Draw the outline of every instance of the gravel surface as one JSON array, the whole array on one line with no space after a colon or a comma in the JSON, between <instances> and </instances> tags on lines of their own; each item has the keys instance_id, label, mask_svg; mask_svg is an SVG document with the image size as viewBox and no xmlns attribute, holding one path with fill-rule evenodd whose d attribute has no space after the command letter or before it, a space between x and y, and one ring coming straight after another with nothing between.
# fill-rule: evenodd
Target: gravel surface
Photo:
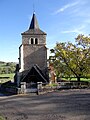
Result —
<instances>
[{"instance_id":1,"label":"gravel surface","mask_svg":"<svg viewBox=\"0 0 90 120\"><path fill-rule=\"evenodd\" d=\"M1 95L0 100L0 115L4 116L6 119L7 120L90 120L90 89L80 89L82 90L77 89L75 90L66 90L58 91L50 93L47 93L43 95L38 95L38 96L34 94L24 95L9 96L3 97Z\"/></svg>"}]
</instances>

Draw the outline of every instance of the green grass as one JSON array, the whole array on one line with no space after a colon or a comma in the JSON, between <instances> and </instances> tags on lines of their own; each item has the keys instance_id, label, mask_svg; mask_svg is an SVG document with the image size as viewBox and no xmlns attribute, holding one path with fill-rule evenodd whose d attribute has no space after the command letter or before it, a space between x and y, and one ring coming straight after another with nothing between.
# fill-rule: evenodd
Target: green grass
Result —
<instances>
[{"instance_id":1,"label":"green grass","mask_svg":"<svg viewBox=\"0 0 90 120\"><path fill-rule=\"evenodd\" d=\"M72 79L68 78L62 78L60 79L64 80L68 81L66 80L71 81L77 81L77 78L70 78ZM86 79L88 78L81 78L80 81L85 81L90 82L90 78Z\"/></svg>"},{"instance_id":2,"label":"green grass","mask_svg":"<svg viewBox=\"0 0 90 120\"><path fill-rule=\"evenodd\" d=\"M87 78L81 78L81 81L86 81L90 82L90 78L86 79Z\"/></svg>"},{"instance_id":3,"label":"green grass","mask_svg":"<svg viewBox=\"0 0 90 120\"><path fill-rule=\"evenodd\" d=\"M52 84L48 84L47 86L54 87L58 85L57 83L50 83Z\"/></svg>"},{"instance_id":4,"label":"green grass","mask_svg":"<svg viewBox=\"0 0 90 120\"><path fill-rule=\"evenodd\" d=\"M13 80L14 79L14 75L16 74L12 73L13 74L0 74L0 77L10 77L6 79L5 78L1 79L0 78L0 83L2 83L6 82L10 80Z\"/></svg>"},{"instance_id":5,"label":"green grass","mask_svg":"<svg viewBox=\"0 0 90 120\"><path fill-rule=\"evenodd\" d=\"M0 77L10 77L11 80L14 76L14 73L10 73L12 74L0 74Z\"/></svg>"},{"instance_id":6,"label":"green grass","mask_svg":"<svg viewBox=\"0 0 90 120\"><path fill-rule=\"evenodd\" d=\"M0 120L4 120L6 119L1 116L0 117Z\"/></svg>"}]
</instances>

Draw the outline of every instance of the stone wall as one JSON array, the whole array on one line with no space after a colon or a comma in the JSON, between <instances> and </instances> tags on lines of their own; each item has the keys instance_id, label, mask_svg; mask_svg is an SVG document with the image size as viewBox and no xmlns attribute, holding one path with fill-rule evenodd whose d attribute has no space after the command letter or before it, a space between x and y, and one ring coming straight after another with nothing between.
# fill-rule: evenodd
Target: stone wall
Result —
<instances>
[{"instance_id":1,"label":"stone wall","mask_svg":"<svg viewBox=\"0 0 90 120\"><path fill-rule=\"evenodd\" d=\"M35 34L32 34L34 35L23 35L22 38L22 44L19 49L19 58L20 72L22 72L22 71L30 69L34 64L37 64L41 69L45 69L47 66L47 49L45 45L46 45L46 35L42 35L38 34L39 35ZM36 44L31 44L30 40L31 40L32 37L35 41L35 37L36 38L38 39L38 43Z\"/></svg>"},{"instance_id":2,"label":"stone wall","mask_svg":"<svg viewBox=\"0 0 90 120\"><path fill-rule=\"evenodd\" d=\"M32 65L36 64L39 65L40 68L43 69L41 68L46 68L47 66L47 50L45 46L35 45L24 45L23 49L24 55L23 62L24 60L24 69L27 70L32 67Z\"/></svg>"},{"instance_id":3,"label":"stone wall","mask_svg":"<svg viewBox=\"0 0 90 120\"><path fill-rule=\"evenodd\" d=\"M38 35L32 34L34 35L23 35L22 38L22 44L29 44L30 37L31 38L38 38L39 42L39 44L43 45L41 44L46 45L46 35Z\"/></svg>"}]
</instances>

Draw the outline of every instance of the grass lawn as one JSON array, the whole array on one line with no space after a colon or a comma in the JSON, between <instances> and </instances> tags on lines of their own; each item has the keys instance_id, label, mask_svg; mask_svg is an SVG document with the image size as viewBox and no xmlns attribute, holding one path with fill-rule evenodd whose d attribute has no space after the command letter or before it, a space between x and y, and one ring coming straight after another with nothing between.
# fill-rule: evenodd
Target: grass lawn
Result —
<instances>
[{"instance_id":1,"label":"grass lawn","mask_svg":"<svg viewBox=\"0 0 90 120\"><path fill-rule=\"evenodd\" d=\"M62 78L60 79L64 80L68 81L66 80L71 81L77 81L77 78L70 78L72 79L68 78ZM80 81L86 81L90 82L90 78L86 79L88 78L81 78Z\"/></svg>"},{"instance_id":2,"label":"grass lawn","mask_svg":"<svg viewBox=\"0 0 90 120\"><path fill-rule=\"evenodd\" d=\"M0 116L0 120L6 120L1 116Z\"/></svg>"},{"instance_id":3,"label":"grass lawn","mask_svg":"<svg viewBox=\"0 0 90 120\"><path fill-rule=\"evenodd\" d=\"M10 80L13 80L14 79L14 75L16 74L13 73L11 74L0 74L0 77L10 77L8 78L2 78L0 79L0 83L2 83L6 82Z\"/></svg>"},{"instance_id":4,"label":"grass lawn","mask_svg":"<svg viewBox=\"0 0 90 120\"><path fill-rule=\"evenodd\" d=\"M10 73L12 74L0 74L0 77L10 77L11 80L14 76L14 73Z\"/></svg>"}]
</instances>

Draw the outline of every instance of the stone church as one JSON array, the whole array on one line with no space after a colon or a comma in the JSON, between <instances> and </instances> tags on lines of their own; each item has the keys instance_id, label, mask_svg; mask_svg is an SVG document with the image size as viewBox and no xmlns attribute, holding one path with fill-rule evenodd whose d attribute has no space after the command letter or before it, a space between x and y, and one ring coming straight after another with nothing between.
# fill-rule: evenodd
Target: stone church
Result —
<instances>
[{"instance_id":1,"label":"stone church","mask_svg":"<svg viewBox=\"0 0 90 120\"><path fill-rule=\"evenodd\" d=\"M35 14L34 12L33 14L30 25L29 29L21 34L22 36L22 43L19 48L19 64L17 64L16 68L15 81L15 82L19 87L20 83L21 82L32 82L30 81L37 82L48 82L48 77L47 60L47 55L46 40L46 36L47 34L39 28L38 22Z\"/></svg>"}]
</instances>

